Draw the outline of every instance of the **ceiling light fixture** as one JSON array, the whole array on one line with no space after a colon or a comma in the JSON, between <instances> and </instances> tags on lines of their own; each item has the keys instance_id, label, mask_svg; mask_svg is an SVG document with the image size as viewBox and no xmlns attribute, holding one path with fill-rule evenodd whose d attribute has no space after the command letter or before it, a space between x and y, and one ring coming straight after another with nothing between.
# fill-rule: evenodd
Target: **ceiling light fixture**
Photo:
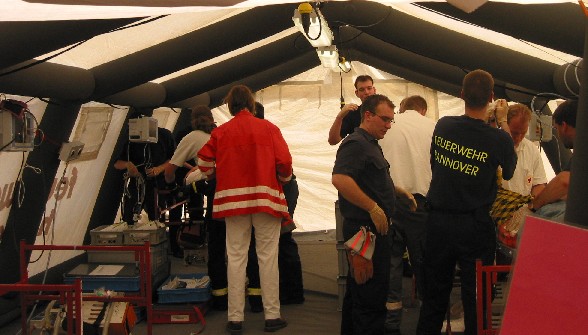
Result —
<instances>
[{"instance_id":1,"label":"ceiling light fixture","mask_svg":"<svg viewBox=\"0 0 588 335\"><path fill-rule=\"evenodd\" d=\"M347 73L351 71L351 63L343 57L340 57L338 65L339 68L342 72Z\"/></svg>"},{"instance_id":2,"label":"ceiling light fixture","mask_svg":"<svg viewBox=\"0 0 588 335\"><path fill-rule=\"evenodd\" d=\"M339 69L339 55L336 46L329 46L325 47L321 47L317 48L317 53L323 67L328 68L335 70Z\"/></svg>"},{"instance_id":3,"label":"ceiling light fixture","mask_svg":"<svg viewBox=\"0 0 588 335\"><path fill-rule=\"evenodd\" d=\"M294 24L306 38L313 47L326 47L332 45L333 38L333 34L320 10L314 6L307 2L299 5L297 9L294 10L294 14L292 18Z\"/></svg>"}]
</instances>

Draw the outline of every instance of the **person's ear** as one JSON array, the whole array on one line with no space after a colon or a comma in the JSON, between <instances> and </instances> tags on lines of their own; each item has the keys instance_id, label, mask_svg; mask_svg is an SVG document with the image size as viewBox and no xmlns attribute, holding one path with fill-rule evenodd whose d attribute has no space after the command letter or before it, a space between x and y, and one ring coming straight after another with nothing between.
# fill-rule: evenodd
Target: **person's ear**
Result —
<instances>
[{"instance_id":1,"label":"person's ear","mask_svg":"<svg viewBox=\"0 0 588 335\"><path fill-rule=\"evenodd\" d=\"M359 97L359 93L358 95L359 92L356 88L355 93L356 97L360 98Z\"/></svg>"}]
</instances>

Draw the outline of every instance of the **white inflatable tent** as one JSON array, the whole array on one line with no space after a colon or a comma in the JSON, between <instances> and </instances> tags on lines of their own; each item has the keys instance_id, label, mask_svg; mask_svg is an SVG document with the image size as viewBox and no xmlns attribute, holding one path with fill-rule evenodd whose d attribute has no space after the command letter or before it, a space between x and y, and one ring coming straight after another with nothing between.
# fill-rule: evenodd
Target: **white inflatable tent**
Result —
<instances>
[{"instance_id":1,"label":"white inflatable tent","mask_svg":"<svg viewBox=\"0 0 588 335\"><path fill-rule=\"evenodd\" d=\"M576 1L489 1L470 15L444 2L374 1L358 2L332 1L321 2L322 13L335 31L339 49L353 64L349 74L322 68L315 51L292 24L291 16L299 2L245 1L144 1L140 8L131 1L88 0L79 5L74 0L5 0L0 17L0 35L4 50L0 59L0 90L6 97L26 102L46 136L33 152L0 152L0 227L2 234L0 270L16 273L15 247L21 238L39 244L81 244L88 239L88 229L115 221L118 196L112 183L117 180L111 167L129 107L152 108L161 125L173 130L184 121L182 108L204 103L214 108L215 118L220 124L230 117L221 99L232 84L244 83L253 88L266 109L266 118L279 125L290 146L301 191L295 218L302 232L334 229L334 205L337 195L329 180L336 147L327 145L327 133L342 96L347 101L355 101L352 82L358 74L372 74L378 92L389 96L395 102L412 93L427 97L432 118L462 113L462 101L456 98L463 73L480 67L493 73L497 81L497 96L526 103L542 93L557 94L542 99L546 102L554 97L579 95L578 63L584 46L584 14ZM56 158L61 143L75 140L87 143L81 159L66 164ZM31 276L41 273L48 263L46 254L28 267ZM48 267L60 264L79 253L53 255ZM3 281L11 283L18 277L6 276ZM66 184L56 183L64 175Z\"/></svg>"}]
</instances>

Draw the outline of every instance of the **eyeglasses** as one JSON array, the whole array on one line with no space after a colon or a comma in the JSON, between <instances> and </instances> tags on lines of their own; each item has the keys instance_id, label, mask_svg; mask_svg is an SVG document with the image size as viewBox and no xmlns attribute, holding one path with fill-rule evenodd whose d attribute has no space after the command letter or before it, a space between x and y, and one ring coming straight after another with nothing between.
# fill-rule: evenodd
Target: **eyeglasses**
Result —
<instances>
[{"instance_id":1,"label":"eyeglasses","mask_svg":"<svg viewBox=\"0 0 588 335\"><path fill-rule=\"evenodd\" d=\"M372 114L379 117L385 124L394 124L395 122L396 121L392 118L387 117L383 116L380 115L372 112L369 112Z\"/></svg>"}]
</instances>

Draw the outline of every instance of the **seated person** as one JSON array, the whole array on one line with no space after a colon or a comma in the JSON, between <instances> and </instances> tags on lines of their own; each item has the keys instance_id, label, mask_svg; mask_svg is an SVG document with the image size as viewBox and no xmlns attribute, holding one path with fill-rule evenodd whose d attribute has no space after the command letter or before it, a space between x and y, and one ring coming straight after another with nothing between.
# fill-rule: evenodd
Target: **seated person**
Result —
<instances>
[{"instance_id":1,"label":"seated person","mask_svg":"<svg viewBox=\"0 0 588 335\"><path fill-rule=\"evenodd\" d=\"M524 207L531 200L531 196L537 196L545 187L547 180L540 153L536 145L524 137L527 133L532 114L531 110L523 104L516 104L510 105L502 104L501 107L507 107L506 122L513 140L518 159L513 177L509 181L499 179L500 186L497 197L491 213L498 226L498 237L501 243L512 248L516 247L516 236L525 216L530 211ZM493 104L489 111L489 122L492 126L496 118L496 112L497 106ZM502 265L502 260L496 260Z\"/></svg>"},{"instance_id":2,"label":"seated person","mask_svg":"<svg viewBox=\"0 0 588 335\"><path fill-rule=\"evenodd\" d=\"M567 198L570 176L570 171L572 158L563 168L561 172L554 177L546 186L544 190L535 198L529 206L531 210L535 211L537 215L551 220L563 222L565 211L565 201ZM576 135L576 119L578 104L578 100L567 100L558 106L553 115L553 123L564 146L569 149L573 149Z\"/></svg>"},{"instance_id":3,"label":"seated person","mask_svg":"<svg viewBox=\"0 0 588 335\"><path fill-rule=\"evenodd\" d=\"M183 136L165 169L165 179L167 183L177 182L179 184L184 184L184 178L189 170L195 167L195 159L198 151L207 142L210 137L210 133L215 126L213 116L211 111L207 106L199 105L191 108L191 127L192 131ZM181 219L181 205L170 211L170 224L169 228L170 236L170 246L175 257L183 258L183 253L177 242L178 231L180 227L178 223ZM202 192L190 192L189 195L188 207L190 220L202 220L204 217L204 201ZM177 172L185 170L183 174ZM179 174L181 179L176 180ZM200 236L204 237L205 233Z\"/></svg>"},{"instance_id":4,"label":"seated person","mask_svg":"<svg viewBox=\"0 0 588 335\"><path fill-rule=\"evenodd\" d=\"M518 158L516 168L513 177L507 181L503 180L502 185L504 188L518 193L524 195L532 195L536 197L545 187L547 180L540 153L536 145L525 137L528 130L532 112L528 107L522 104L516 104L508 106L507 121Z\"/></svg>"},{"instance_id":5,"label":"seated person","mask_svg":"<svg viewBox=\"0 0 588 335\"><path fill-rule=\"evenodd\" d=\"M117 161L114 163L114 167L119 170L126 170L129 178L128 185L125 183L125 194L123 198L122 215L122 220L130 224L138 221L142 208L146 211L150 221L158 220L158 210L155 203L155 188L162 189L165 187L164 172L166 164L172 156L175 149L175 142L171 132L164 128L158 127L158 139L157 143L148 143L128 142L125 146ZM159 207L165 207L165 197L158 197ZM132 110L130 118L135 118L140 115L139 112Z\"/></svg>"}]
</instances>

